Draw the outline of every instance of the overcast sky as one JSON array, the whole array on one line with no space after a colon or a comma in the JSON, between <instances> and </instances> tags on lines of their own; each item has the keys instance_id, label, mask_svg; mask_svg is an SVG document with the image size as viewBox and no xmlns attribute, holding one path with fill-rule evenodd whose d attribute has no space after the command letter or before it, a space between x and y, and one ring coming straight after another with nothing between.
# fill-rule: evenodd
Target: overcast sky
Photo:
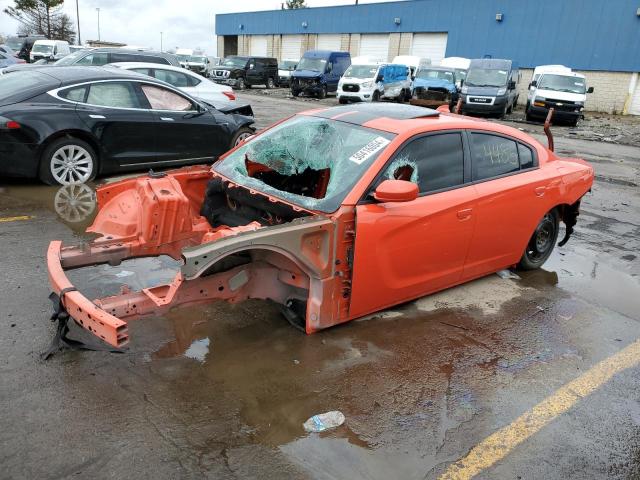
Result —
<instances>
[{"instance_id":1,"label":"overcast sky","mask_svg":"<svg viewBox=\"0 0 640 480\"><path fill-rule=\"evenodd\" d=\"M215 14L245 11L280 9L280 0L90 0L78 0L80 11L80 28L82 41L98 38L98 15L96 8L100 7L100 39L120 42L138 46L148 46L156 49L160 49L160 32L163 31L163 43L164 49L179 47L188 48L199 47L210 54L215 54L214 26ZM0 0L0 34L11 35L16 32L18 24L3 12L6 7L15 4L9 0ZM355 0L307 0L306 4L310 7L353 4ZM76 24L76 0L65 0L64 9ZM360 0L360 3L374 3L384 0Z\"/></svg>"}]
</instances>

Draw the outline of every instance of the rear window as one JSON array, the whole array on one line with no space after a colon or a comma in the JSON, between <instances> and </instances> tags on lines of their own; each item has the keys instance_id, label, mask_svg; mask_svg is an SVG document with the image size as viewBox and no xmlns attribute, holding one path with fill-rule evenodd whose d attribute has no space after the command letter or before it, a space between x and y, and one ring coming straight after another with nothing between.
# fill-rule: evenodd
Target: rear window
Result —
<instances>
[{"instance_id":1,"label":"rear window","mask_svg":"<svg viewBox=\"0 0 640 480\"><path fill-rule=\"evenodd\" d=\"M18 71L0 76L0 101L11 98L14 102L23 101L39 91L43 92L58 85L58 82L48 75L37 72Z\"/></svg>"}]
</instances>

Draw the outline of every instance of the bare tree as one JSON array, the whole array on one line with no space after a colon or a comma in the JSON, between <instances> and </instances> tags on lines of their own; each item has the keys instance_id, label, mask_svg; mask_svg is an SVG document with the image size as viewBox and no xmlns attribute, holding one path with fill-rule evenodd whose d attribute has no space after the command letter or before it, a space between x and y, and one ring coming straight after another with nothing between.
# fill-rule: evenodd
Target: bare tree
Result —
<instances>
[{"instance_id":1,"label":"bare tree","mask_svg":"<svg viewBox=\"0 0 640 480\"><path fill-rule=\"evenodd\" d=\"M41 34L50 39L66 39L75 37L75 31L68 32L72 24L68 16L62 12L62 6L65 0L14 0L14 5L5 8L4 12L8 15L16 20L20 23L19 33L30 34ZM65 38L57 38L61 34Z\"/></svg>"},{"instance_id":2,"label":"bare tree","mask_svg":"<svg viewBox=\"0 0 640 480\"><path fill-rule=\"evenodd\" d=\"M286 9L294 9L307 8L307 5L305 4L305 0L286 0Z\"/></svg>"}]
</instances>

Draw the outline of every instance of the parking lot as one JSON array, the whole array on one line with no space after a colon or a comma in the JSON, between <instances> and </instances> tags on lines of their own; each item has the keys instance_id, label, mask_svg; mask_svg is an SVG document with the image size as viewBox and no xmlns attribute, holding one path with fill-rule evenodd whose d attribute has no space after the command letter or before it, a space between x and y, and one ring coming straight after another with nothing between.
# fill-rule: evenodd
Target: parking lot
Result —
<instances>
[{"instance_id":1,"label":"parking lot","mask_svg":"<svg viewBox=\"0 0 640 480\"><path fill-rule=\"evenodd\" d=\"M584 198L576 230L567 246L556 249L541 271L519 272L517 278L486 277L308 337L289 326L273 304L256 300L234 305L223 302L175 310L163 317L147 318L130 323L132 342L125 354L67 351L45 362L39 358L54 334L44 254L51 239L72 244L91 237L83 232L97 212L90 188L52 187L18 180L0 184L0 238L2 245L0 308L2 361L0 375L2 478L333 478L410 479L465 478L561 479L570 478L640 478L640 396L636 380L640 371L640 261L640 150L636 122L601 116L574 129L557 127L556 153L588 159L597 171L593 191ZM72 281L91 298L117 292L123 282L137 289L172 277L172 261L139 259L117 265L85 268L71 273ZM257 90L239 94L253 106L259 128L318 104L317 100L291 99ZM338 409L347 417L344 426L322 434L305 434L301 424L313 414ZM505 122L528 131L545 143L542 126L524 123L518 110ZM335 97L320 102L334 105Z\"/></svg>"}]
</instances>

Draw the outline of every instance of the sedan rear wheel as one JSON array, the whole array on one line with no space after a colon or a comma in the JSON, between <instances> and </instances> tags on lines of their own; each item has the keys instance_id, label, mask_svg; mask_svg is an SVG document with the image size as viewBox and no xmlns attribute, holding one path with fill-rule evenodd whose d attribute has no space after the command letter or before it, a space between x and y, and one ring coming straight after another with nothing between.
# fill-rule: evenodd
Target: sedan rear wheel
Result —
<instances>
[{"instance_id":1,"label":"sedan rear wheel","mask_svg":"<svg viewBox=\"0 0 640 480\"><path fill-rule=\"evenodd\" d=\"M40 179L46 183L53 185L57 184L62 185L81 184L94 179L97 173L97 167L96 154L89 144L79 139L73 138L64 138L55 141L46 148L41 160L40 171Z\"/></svg>"},{"instance_id":2,"label":"sedan rear wheel","mask_svg":"<svg viewBox=\"0 0 640 480\"><path fill-rule=\"evenodd\" d=\"M540 268L550 256L557 240L559 229L559 218L557 210L553 209L542 218L535 230L528 244L518 265L519 269L530 270Z\"/></svg>"}]
</instances>

